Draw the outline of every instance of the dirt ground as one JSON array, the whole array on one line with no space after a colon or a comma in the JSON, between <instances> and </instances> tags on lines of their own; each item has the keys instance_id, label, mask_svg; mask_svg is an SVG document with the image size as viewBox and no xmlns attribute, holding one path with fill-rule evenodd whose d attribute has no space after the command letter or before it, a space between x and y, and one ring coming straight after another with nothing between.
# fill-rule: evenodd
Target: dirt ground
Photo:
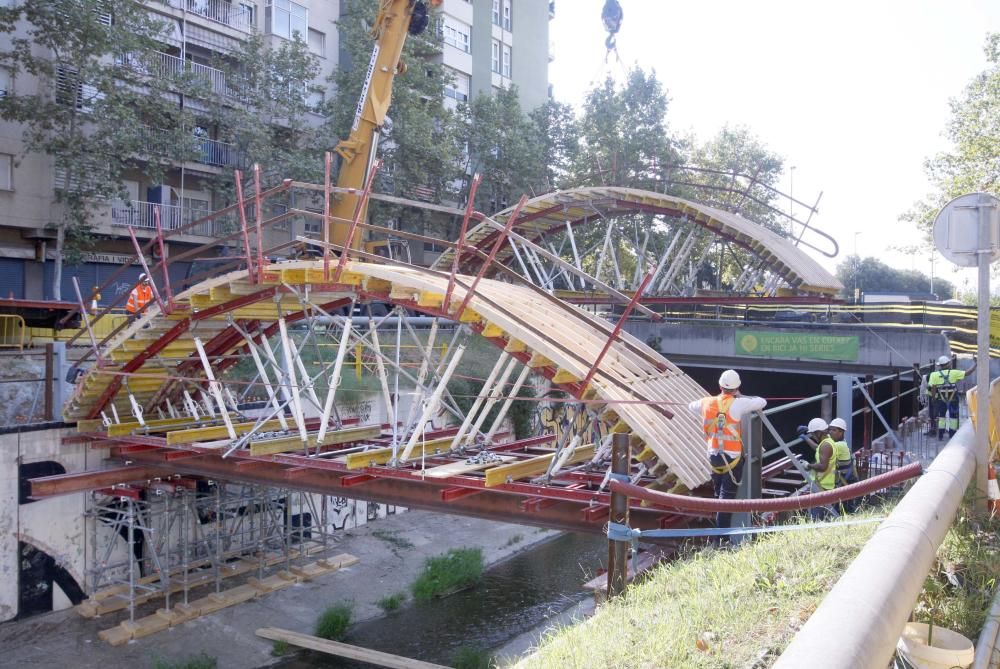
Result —
<instances>
[{"instance_id":1,"label":"dirt ground","mask_svg":"<svg viewBox=\"0 0 1000 669\"><path fill-rule=\"evenodd\" d=\"M319 614L328 606L347 601L353 606L355 622L383 615L376 602L386 596L408 588L422 568L425 558L442 554L451 548L481 546L487 564L492 564L557 534L551 531L504 523L412 510L343 533L328 554L350 553L360 558L360 563L334 573L281 590L254 601L234 606L116 648L98 639L97 633L128 617L126 612L89 620L67 610L0 625L0 665L14 667L125 667L139 669L153 668L157 660L176 661L203 652L218 659L219 669L244 669L271 664L272 643L254 636L258 627L273 626L310 633ZM211 590L191 595L199 598ZM518 535L524 540L511 540Z\"/></svg>"}]
</instances>

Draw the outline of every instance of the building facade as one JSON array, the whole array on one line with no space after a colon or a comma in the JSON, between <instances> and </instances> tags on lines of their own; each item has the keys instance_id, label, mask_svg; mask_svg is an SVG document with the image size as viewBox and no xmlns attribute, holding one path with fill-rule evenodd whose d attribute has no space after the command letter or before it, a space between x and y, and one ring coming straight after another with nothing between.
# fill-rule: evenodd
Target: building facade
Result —
<instances>
[{"instance_id":1,"label":"building facade","mask_svg":"<svg viewBox=\"0 0 1000 669\"><path fill-rule=\"evenodd\" d=\"M168 26L152 66L145 64L147 74L184 72L205 82L215 95L213 103L177 93L178 105L211 118L209 104L239 104L239 95L222 70L215 67L256 31L272 49L298 32L319 61L321 69L315 83L323 88L337 65L339 52L337 25L341 2L331 0L168 0L146 4ZM231 195L212 191L217 175L247 168L235 146L227 141L222 130L207 121L192 128L198 149L194 160L171 165L157 183L150 179L140 157L125 177L126 197L96 204L93 222L98 241L80 264L64 264L61 286L62 300L76 300L73 278L77 279L85 299L135 253L127 229L132 228L141 242L155 235L154 209L158 208L163 229L176 229L220 208ZM518 85L526 109L534 108L547 100L548 26L552 3L539 0L445 0L439 23L445 44L442 57L457 79L446 92L451 104L501 86ZM48 155L24 154L21 125L0 121L0 298L52 299L56 233L54 222L61 218L54 191L64 186ZM216 225L199 227L171 238L165 247L168 256L216 239L225 232ZM40 82L23 75L16 78L0 68L0 95L36 92ZM101 296L101 304L110 304L134 285L141 270L132 266ZM315 222L294 221L273 233L287 240L309 231ZM191 263L171 263L171 281L178 281L196 272ZM27 26L20 26L12 38L27 35ZM326 95L315 93L309 102L319 104ZM321 123L323 117L312 113L309 122ZM10 47L0 40L0 50Z\"/></svg>"}]
</instances>

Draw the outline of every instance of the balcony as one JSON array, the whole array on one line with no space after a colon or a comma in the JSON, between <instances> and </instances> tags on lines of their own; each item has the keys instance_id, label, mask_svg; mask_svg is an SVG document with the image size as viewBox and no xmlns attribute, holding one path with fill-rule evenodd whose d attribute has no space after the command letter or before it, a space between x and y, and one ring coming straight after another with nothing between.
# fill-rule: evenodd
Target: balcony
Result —
<instances>
[{"instance_id":1,"label":"balcony","mask_svg":"<svg viewBox=\"0 0 1000 669\"><path fill-rule=\"evenodd\" d=\"M225 0L169 0L169 6L206 18L210 21L241 31L249 33L254 27L253 16L250 9L243 7L236 6Z\"/></svg>"},{"instance_id":2,"label":"balcony","mask_svg":"<svg viewBox=\"0 0 1000 669\"><path fill-rule=\"evenodd\" d=\"M188 160L209 166L222 168L229 167L239 167L242 163L241 156L237 148L233 144L207 138L193 132L190 136L190 144L186 144L184 160ZM144 147L143 153L149 156L159 156L163 154L165 141L160 138L164 135L163 131L154 128L144 127L142 136Z\"/></svg>"},{"instance_id":3,"label":"balcony","mask_svg":"<svg viewBox=\"0 0 1000 669\"><path fill-rule=\"evenodd\" d=\"M194 78L202 81L210 87L212 93L232 98L239 98L239 92L229 87L226 80L226 74L221 70L187 60L162 52L155 52L151 57L149 62L144 63L131 54L125 54L117 58L118 64L140 74L150 77L167 78L176 78L187 72L192 74Z\"/></svg>"},{"instance_id":4,"label":"balcony","mask_svg":"<svg viewBox=\"0 0 1000 669\"><path fill-rule=\"evenodd\" d=\"M203 209L186 209L178 205L168 205L136 200L130 201L116 201L111 204L111 225L117 227L131 227L135 229L156 230L155 209L159 206L161 227L164 232L177 229L207 215L209 212ZM183 234L199 236L218 237L227 235L230 231L228 222L219 219L201 224L190 230L185 230Z\"/></svg>"}]
</instances>

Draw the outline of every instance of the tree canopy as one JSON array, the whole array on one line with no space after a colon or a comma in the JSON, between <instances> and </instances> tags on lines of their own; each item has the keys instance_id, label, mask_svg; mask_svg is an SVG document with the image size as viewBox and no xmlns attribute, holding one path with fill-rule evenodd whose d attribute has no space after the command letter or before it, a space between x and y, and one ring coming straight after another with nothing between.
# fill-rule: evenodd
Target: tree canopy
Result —
<instances>
[{"instance_id":1,"label":"tree canopy","mask_svg":"<svg viewBox=\"0 0 1000 669\"><path fill-rule=\"evenodd\" d=\"M918 270L901 270L893 268L874 257L861 258L857 255L850 255L836 267L836 276L844 285L843 296L849 299L853 297L853 293L855 286L862 292L882 292L912 294L923 294L934 293L940 301L955 297L955 287L951 282L937 277L932 278Z\"/></svg>"}]
</instances>

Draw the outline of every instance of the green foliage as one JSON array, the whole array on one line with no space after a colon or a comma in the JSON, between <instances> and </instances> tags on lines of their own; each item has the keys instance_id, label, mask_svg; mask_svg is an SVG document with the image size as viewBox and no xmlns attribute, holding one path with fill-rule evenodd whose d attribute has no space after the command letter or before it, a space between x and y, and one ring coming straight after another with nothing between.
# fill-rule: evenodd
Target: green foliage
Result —
<instances>
[{"instance_id":1,"label":"green foliage","mask_svg":"<svg viewBox=\"0 0 1000 669\"><path fill-rule=\"evenodd\" d=\"M522 194L535 195L550 191L544 153L538 149L544 143L541 130L532 118L521 110L517 87L498 89L493 95L482 94L475 98L469 110L469 150L472 172L482 174L484 184L477 193L476 208L482 211L495 212L515 204Z\"/></svg>"},{"instance_id":2,"label":"green foliage","mask_svg":"<svg viewBox=\"0 0 1000 669\"><path fill-rule=\"evenodd\" d=\"M914 620L953 630L975 640L984 623L1000 578L1000 519L973 516L971 502L967 501L939 549L935 564L927 578L914 610Z\"/></svg>"},{"instance_id":3,"label":"green foliage","mask_svg":"<svg viewBox=\"0 0 1000 669\"><path fill-rule=\"evenodd\" d=\"M381 529L372 531L372 536L384 541L396 548L403 549L413 548L414 544L403 537L400 537L397 531L392 531Z\"/></svg>"},{"instance_id":4,"label":"green foliage","mask_svg":"<svg viewBox=\"0 0 1000 669\"><path fill-rule=\"evenodd\" d=\"M952 148L925 160L925 171L934 187L934 191L901 216L901 220L909 221L925 233L925 243L931 245L931 226L938 211L948 201L960 195L976 191L994 193L1000 191L1000 170L997 166L997 157L1000 153L1000 33L987 34L984 50L990 65L968 84L961 96L951 101L951 117L945 129L945 135L952 143Z\"/></svg>"},{"instance_id":5,"label":"green foliage","mask_svg":"<svg viewBox=\"0 0 1000 669\"><path fill-rule=\"evenodd\" d=\"M217 659L204 653L199 654L182 660L175 661L163 660L157 660L154 665L155 669L215 669L217 666Z\"/></svg>"},{"instance_id":6,"label":"green foliage","mask_svg":"<svg viewBox=\"0 0 1000 669\"><path fill-rule=\"evenodd\" d=\"M423 571L410 588L416 601L427 601L476 584L481 579L483 568L483 554L480 548L450 549L445 555L426 559Z\"/></svg>"},{"instance_id":7,"label":"green foliage","mask_svg":"<svg viewBox=\"0 0 1000 669\"><path fill-rule=\"evenodd\" d=\"M478 648L467 646L463 646L458 649L453 656L450 664L455 669L495 669L497 665L495 660L488 652Z\"/></svg>"},{"instance_id":8,"label":"green foliage","mask_svg":"<svg viewBox=\"0 0 1000 669\"><path fill-rule=\"evenodd\" d=\"M351 621L352 613L352 608L346 604L339 604L328 608L321 614L316 623L315 630L315 636L330 640L338 641L344 639L346 635L346 631Z\"/></svg>"},{"instance_id":9,"label":"green foliage","mask_svg":"<svg viewBox=\"0 0 1000 669\"><path fill-rule=\"evenodd\" d=\"M515 545L519 543L523 540L523 535L519 534L515 534L509 538L505 545L507 547Z\"/></svg>"},{"instance_id":10,"label":"green foliage","mask_svg":"<svg viewBox=\"0 0 1000 669\"><path fill-rule=\"evenodd\" d=\"M272 657L282 657L289 653L290 647L289 643L284 640L274 640L271 653Z\"/></svg>"},{"instance_id":11,"label":"green foliage","mask_svg":"<svg viewBox=\"0 0 1000 669\"><path fill-rule=\"evenodd\" d=\"M844 284L843 297L852 298L855 285L863 292L929 293L931 288L930 277L916 270L901 270L893 268L873 257L861 259L858 255L850 255L836 267L836 276ZM933 281L934 292L941 300L953 298L955 292L953 284L948 281L935 277Z\"/></svg>"},{"instance_id":12,"label":"green foliage","mask_svg":"<svg viewBox=\"0 0 1000 669\"><path fill-rule=\"evenodd\" d=\"M388 595L380 599L376 604L386 613L392 612L398 610L407 597L406 592L398 592L391 595Z\"/></svg>"}]
</instances>

